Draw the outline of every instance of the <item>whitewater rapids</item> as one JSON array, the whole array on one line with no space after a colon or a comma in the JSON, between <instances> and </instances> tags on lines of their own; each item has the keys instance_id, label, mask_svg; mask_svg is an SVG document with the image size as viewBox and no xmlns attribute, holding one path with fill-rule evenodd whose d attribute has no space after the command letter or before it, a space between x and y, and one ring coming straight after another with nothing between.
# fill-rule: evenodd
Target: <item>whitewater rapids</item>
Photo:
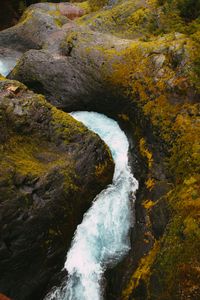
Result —
<instances>
[{"instance_id":1,"label":"whitewater rapids","mask_svg":"<svg viewBox=\"0 0 200 300\"><path fill-rule=\"evenodd\" d=\"M132 174L128 162L128 152L129 144L126 136L117 123L117 122L101 114L93 112L74 112L70 114L77 120L82 122L91 130L98 134L110 148L115 164L113 182L94 199L93 204L86 214L84 215L82 223L78 226L74 236L70 250L68 252L64 268L68 271L68 281L48 295L45 299L68 300L103 300L103 291L102 282L104 273L107 268L113 266L118 262L126 255L130 248L130 240L129 236L130 230L134 223L134 208L133 204L135 199L134 195L139 184Z\"/></svg>"}]
</instances>

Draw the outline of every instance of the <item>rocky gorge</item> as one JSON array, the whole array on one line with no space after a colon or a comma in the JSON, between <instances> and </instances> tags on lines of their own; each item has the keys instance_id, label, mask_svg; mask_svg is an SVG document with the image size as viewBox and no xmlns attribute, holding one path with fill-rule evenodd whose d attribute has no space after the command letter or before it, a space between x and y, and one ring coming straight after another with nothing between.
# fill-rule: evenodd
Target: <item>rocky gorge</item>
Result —
<instances>
[{"instance_id":1,"label":"rocky gorge","mask_svg":"<svg viewBox=\"0 0 200 300\"><path fill-rule=\"evenodd\" d=\"M199 193L200 140L199 111L200 44L199 2L142 0L104 1L91 1L71 4L40 3L32 5L26 9L18 24L0 32L0 60L11 57L18 62L7 78L1 77L1 135L1 182L1 223L0 270L0 292L14 299L42 299L49 288L58 282L59 274L74 231L95 195L112 181L113 163L108 149L97 136L75 121L66 112L77 110L91 110L103 113L117 120L129 138L129 160L140 187L136 194L135 213L135 225L131 233L131 251L114 269L107 270L105 299L200 299L199 249L200 244ZM76 13L71 14L72 7Z\"/></svg>"}]
</instances>

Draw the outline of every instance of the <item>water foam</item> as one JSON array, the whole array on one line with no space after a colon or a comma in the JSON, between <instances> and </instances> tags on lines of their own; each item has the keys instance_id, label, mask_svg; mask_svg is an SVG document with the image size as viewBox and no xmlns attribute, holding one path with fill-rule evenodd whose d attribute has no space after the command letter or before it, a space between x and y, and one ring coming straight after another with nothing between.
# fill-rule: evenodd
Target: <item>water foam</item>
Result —
<instances>
[{"instance_id":1,"label":"water foam","mask_svg":"<svg viewBox=\"0 0 200 300\"><path fill-rule=\"evenodd\" d=\"M113 266L126 255L130 248L130 242L129 235L130 229L134 222L134 213L133 208L134 194L139 184L132 174L128 162L128 148L129 146L127 138L124 133L120 128L117 122L101 114L90 112L73 112L72 116L83 123L102 138L110 149L115 163L115 168L113 182L94 199L93 204L84 217L82 222L77 228L65 263L65 267L68 272L68 281L45 298L49 300L57 299L58 300L99 300L103 299L103 290L102 285L103 275L107 267Z\"/></svg>"}]
</instances>

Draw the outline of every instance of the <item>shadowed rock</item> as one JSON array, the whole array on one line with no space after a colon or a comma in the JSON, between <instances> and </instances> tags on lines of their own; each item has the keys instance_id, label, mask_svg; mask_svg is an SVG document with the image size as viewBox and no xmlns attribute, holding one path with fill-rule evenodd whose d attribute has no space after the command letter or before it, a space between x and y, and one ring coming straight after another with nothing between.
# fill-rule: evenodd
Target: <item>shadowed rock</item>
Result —
<instances>
[{"instance_id":1,"label":"shadowed rock","mask_svg":"<svg viewBox=\"0 0 200 300\"><path fill-rule=\"evenodd\" d=\"M97 135L91 133L82 125L67 114L56 109L46 102L44 98L31 92L23 85L16 81L5 80L1 77L0 84L0 193L0 268L1 272L0 281L0 290L11 298L18 300L29 299L40 299L45 292L48 282L62 269L65 257L75 229L93 199L112 179L113 165L109 151ZM96 172L98 166L101 171Z\"/></svg>"}]
</instances>

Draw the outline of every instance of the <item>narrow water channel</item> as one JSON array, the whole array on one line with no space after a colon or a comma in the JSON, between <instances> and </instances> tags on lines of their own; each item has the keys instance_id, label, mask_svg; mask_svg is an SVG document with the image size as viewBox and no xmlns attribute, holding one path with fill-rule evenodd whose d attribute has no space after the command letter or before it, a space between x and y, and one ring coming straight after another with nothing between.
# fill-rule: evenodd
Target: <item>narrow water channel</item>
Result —
<instances>
[{"instance_id":1,"label":"narrow water channel","mask_svg":"<svg viewBox=\"0 0 200 300\"><path fill-rule=\"evenodd\" d=\"M129 237L130 229L134 224L134 202L135 198L134 194L138 187L138 183L132 173L128 163L128 152L129 144L126 136L119 126L117 122L101 114L93 112L74 112L70 114L77 120L82 122L91 130L98 134L110 148L115 164L115 169L113 178L113 182L94 199L93 204L86 214L84 215L82 223L78 226L73 239L70 250L68 251L64 268L68 271L68 281L63 283L62 287L56 289L47 296L45 300L103 300L103 287L102 283L105 271L108 267L112 267L124 257L130 248L130 239Z\"/></svg>"}]
</instances>

